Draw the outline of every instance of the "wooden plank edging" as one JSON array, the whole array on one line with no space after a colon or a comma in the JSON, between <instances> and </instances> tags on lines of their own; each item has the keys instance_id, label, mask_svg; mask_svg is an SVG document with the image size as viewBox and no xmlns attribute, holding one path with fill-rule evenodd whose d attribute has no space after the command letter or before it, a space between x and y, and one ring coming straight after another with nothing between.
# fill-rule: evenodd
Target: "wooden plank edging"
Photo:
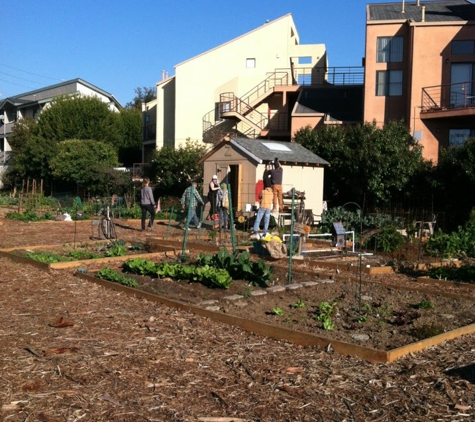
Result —
<instances>
[{"instance_id":1,"label":"wooden plank edging","mask_svg":"<svg viewBox=\"0 0 475 422\"><path fill-rule=\"evenodd\" d=\"M330 346L337 352L344 355L357 356L372 363L390 363L409 354L421 351L429 347L435 346L445 341L459 337L463 335L475 333L475 324L463 327L388 351L374 349L322 337L311 334L274 326L205 309L200 307L139 290L97 278L88 274L76 273L75 276L113 290L136 296L156 303L160 303L173 308L191 312L198 315L209 318L215 321L238 327L246 331L277 340L286 341L302 346L325 348Z\"/></svg>"}]
</instances>

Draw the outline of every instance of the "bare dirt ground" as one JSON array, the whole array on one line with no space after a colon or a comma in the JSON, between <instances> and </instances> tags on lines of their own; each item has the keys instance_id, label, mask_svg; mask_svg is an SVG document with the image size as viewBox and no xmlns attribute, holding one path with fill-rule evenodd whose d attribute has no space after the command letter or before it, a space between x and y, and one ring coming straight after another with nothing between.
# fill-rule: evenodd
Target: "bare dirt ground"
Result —
<instances>
[{"instance_id":1,"label":"bare dirt ground","mask_svg":"<svg viewBox=\"0 0 475 422\"><path fill-rule=\"evenodd\" d=\"M72 271L54 271L50 273L0 257L0 338L0 391L1 421L200 421L204 422L261 421L466 421L475 419L475 335L468 335L401 359L391 364L373 364L357 358L340 355L331 349L306 348L262 337L188 313L134 298L100 287L74 277ZM88 241L98 231L88 222L23 223L3 220L0 229L0 248ZM117 228L118 238L133 242L143 241L151 234L139 232L139 221L122 223ZM401 273L388 276L378 276L380 282L410 284L414 281ZM157 225L154 234L167 228Z\"/></svg>"}]
</instances>

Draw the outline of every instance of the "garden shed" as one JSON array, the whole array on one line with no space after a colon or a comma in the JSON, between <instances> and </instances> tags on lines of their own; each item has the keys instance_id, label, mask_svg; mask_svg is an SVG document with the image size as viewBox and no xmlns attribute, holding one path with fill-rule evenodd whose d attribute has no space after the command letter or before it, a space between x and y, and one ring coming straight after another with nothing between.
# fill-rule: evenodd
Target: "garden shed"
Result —
<instances>
[{"instance_id":1,"label":"garden shed","mask_svg":"<svg viewBox=\"0 0 475 422\"><path fill-rule=\"evenodd\" d=\"M330 164L298 143L277 141L261 139L235 138L226 138L206 154L200 161L204 166L204 196L208 194L209 184L214 174L218 176L219 183L225 182L229 183L231 191L234 210L248 212L258 201L258 197L263 185L263 176L266 166L278 158L283 168L283 193L289 192L294 188L300 192L305 192L305 209L311 209L314 215L321 216L323 208L323 196L324 168Z\"/></svg>"}]
</instances>

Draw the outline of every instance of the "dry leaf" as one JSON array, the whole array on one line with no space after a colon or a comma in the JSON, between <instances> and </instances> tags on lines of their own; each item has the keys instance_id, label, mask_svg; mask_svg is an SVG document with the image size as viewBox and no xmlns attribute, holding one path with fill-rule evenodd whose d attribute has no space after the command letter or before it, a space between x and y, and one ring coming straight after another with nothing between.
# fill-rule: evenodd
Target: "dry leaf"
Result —
<instances>
[{"instance_id":1,"label":"dry leaf","mask_svg":"<svg viewBox=\"0 0 475 422\"><path fill-rule=\"evenodd\" d=\"M55 323L49 324L48 325L55 328L61 328L65 327L72 326L75 324L71 321L64 320L64 319L65 318L61 317L57 319Z\"/></svg>"},{"instance_id":2,"label":"dry leaf","mask_svg":"<svg viewBox=\"0 0 475 422\"><path fill-rule=\"evenodd\" d=\"M463 411L465 411L469 410L473 407L469 405L465 405L457 404L455 405L455 409Z\"/></svg>"}]
</instances>

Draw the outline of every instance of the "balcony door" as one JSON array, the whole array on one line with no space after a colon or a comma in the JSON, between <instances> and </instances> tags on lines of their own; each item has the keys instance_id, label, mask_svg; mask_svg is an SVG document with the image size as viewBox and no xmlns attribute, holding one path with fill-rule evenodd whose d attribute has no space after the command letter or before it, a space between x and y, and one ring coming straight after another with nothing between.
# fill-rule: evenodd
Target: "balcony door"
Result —
<instances>
[{"instance_id":1,"label":"balcony door","mask_svg":"<svg viewBox=\"0 0 475 422\"><path fill-rule=\"evenodd\" d=\"M462 107L475 104L475 101L472 81L474 80L474 63L454 63L451 67L451 80L450 103L451 107Z\"/></svg>"}]
</instances>

